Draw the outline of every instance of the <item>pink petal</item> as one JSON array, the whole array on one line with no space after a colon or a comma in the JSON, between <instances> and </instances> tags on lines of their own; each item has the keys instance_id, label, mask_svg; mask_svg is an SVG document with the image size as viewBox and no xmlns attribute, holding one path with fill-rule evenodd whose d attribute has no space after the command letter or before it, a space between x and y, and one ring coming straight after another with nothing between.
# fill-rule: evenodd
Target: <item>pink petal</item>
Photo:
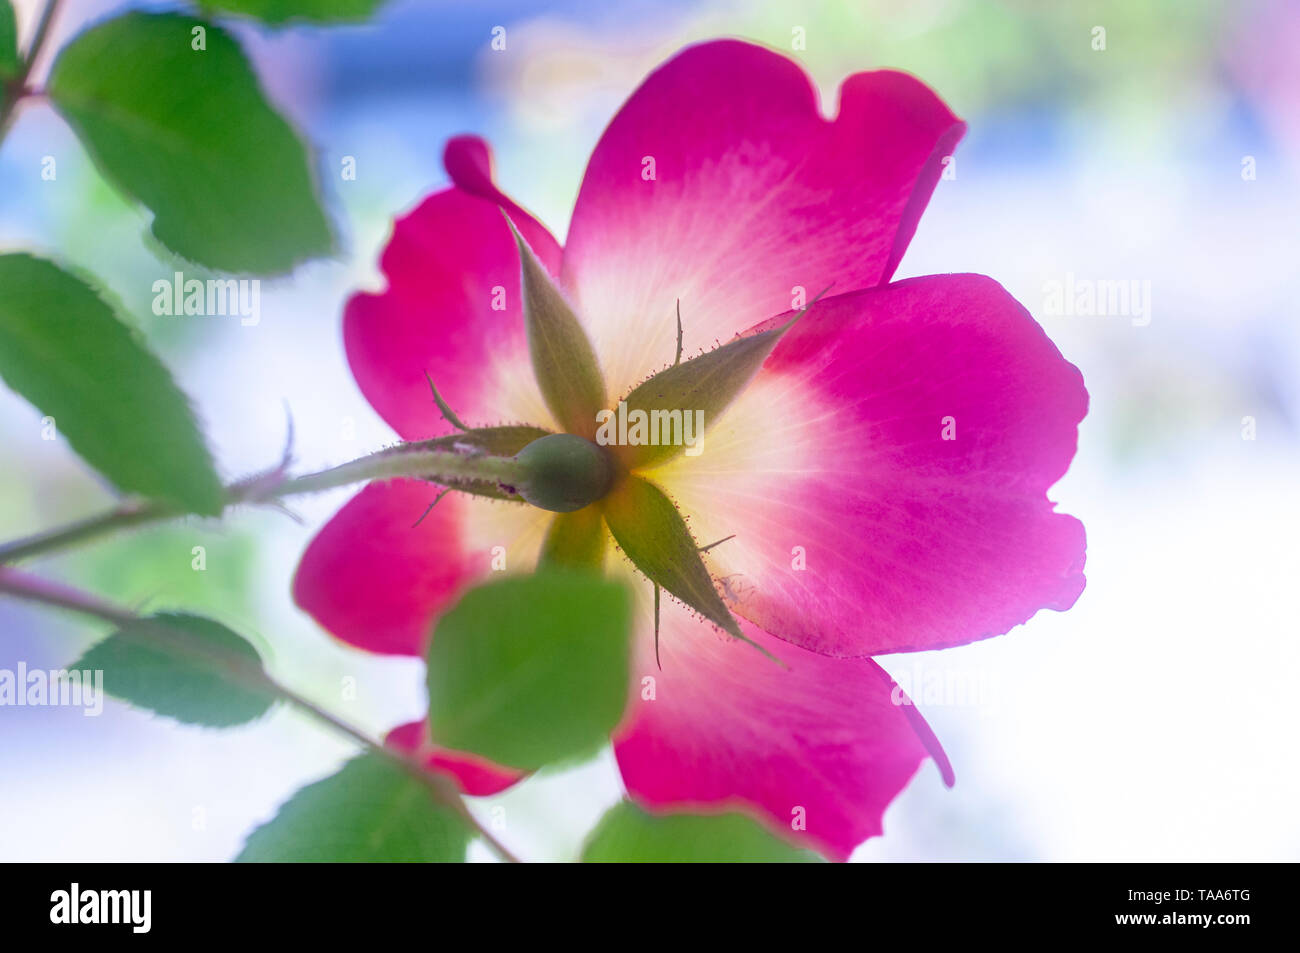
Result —
<instances>
[{"instance_id":1,"label":"pink petal","mask_svg":"<svg viewBox=\"0 0 1300 953\"><path fill-rule=\"evenodd\" d=\"M509 214L510 218L544 266L553 275L559 275L563 251L549 231L497 187L493 179L491 152L488 145L481 137L470 135L459 135L448 140L444 150L444 167L456 187L470 194L497 204Z\"/></svg>"},{"instance_id":2,"label":"pink petal","mask_svg":"<svg viewBox=\"0 0 1300 953\"><path fill-rule=\"evenodd\" d=\"M1042 608L1067 609L1084 589L1085 536L1079 521L1054 512L1045 492L1065 471L1076 449L1077 425L1087 410L1087 395L1080 377L1024 309L995 282L979 275L949 275L915 279L822 301L781 342L751 386L709 432L698 458L680 458L654 475L692 520L692 529L701 543L737 534L706 556L734 611L779 637L828 656L865 656L957 645L1006 632ZM942 439L950 417L956 439Z\"/></svg>"},{"instance_id":3,"label":"pink petal","mask_svg":"<svg viewBox=\"0 0 1300 953\"><path fill-rule=\"evenodd\" d=\"M665 601L660 636L661 672L655 663L651 628L644 624L639 631L631 713L615 740L616 756L630 796L647 808L712 811L740 808L755 813L777 833L843 861L860 842L882 833L882 814L929 754L935 757L948 784L952 783L951 769L933 734L899 691L892 699L893 684L888 675L870 659L830 659L782 642L743 621L744 634L777 655L790 667L786 670L743 643L727 639L679 605ZM646 678L653 679L654 700L646 700ZM802 816L806 830L791 827Z\"/></svg>"},{"instance_id":4,"label":"pink petal","mask_svg":"<svg viewBox=\"0 0 1300 953\"><path fill-rule=\"evenodd\" d=\"M502 203L545 265L558 273L560 248L544 228L496 190L491 181L487 147L481 140L460 136L447 146L446 165L457 186L434 194L398 222L380 261L389 286L382 294L358 293L347 304L344 319L345 344L352 371L362 392L385 420L405 439L421 439L450 431L433 404L425 377L427 371L452 409L471 427L518 421L546 426L550 419L531 376L520 304L520 268L517 249L498 203Z\"/></svg>"},{"instance_id":5,"label":"pink petal","mask_svg":"<svg viewBox=\"0 0 1300 953\"><path fill-rule=\"evenodd\" d=\"M822 119L810 80L796 63L758 46L728 39L688 48L649 76L615 117L595 149L583 181L564 254L563 281L579 303L613 394L623 393L655 369L671 362L675 348L675 300L680 298L688 354L791 308L796 285L810 298L833 281L839 293L874 286L890 278L942 170L941 159L952 150L966 128L927 87L909 76L889 71L855 74L843 84L837 118ZM655 180L643 179L646 158L655 160Z\"/></svg>"},{"instance_id":6,"label":"pink petal","mask_svg":"<svg viewBox=\"0 0 1300 953\"><path fill-rule=\"evenodd\" d=\"M472 796L489 796L507 789L525 776L525 772L504 768L476 755L438 747L429 740L427 721L421 720L396 727L385 737L385 743L391 747L418 756L430 769L453 777L463 793Z\"/></svg>"},{"instance_id":7,"label":"pink petal","mask_svg":"<svg viewBox=\"0 0 1300 953\"><path fill-rule=\"evenodd\" d=\"M464 511L473 502L458 494L448 494L416 527L412 526L437 495L440 487L411 479L369 484L324 526L305 551L292 584L295 601L334 636L370 652L424 656L432 620L455 601L465 587L488 570L485 562L464 551L461 528Z\"/></svg>"},{"instance_id":8,"label":"pink petal","mask_svg":"<svg viewBox=\"0 0 1300 953\"><path fill-rule=\"evenodd\" d=\"M523 504L448 493L423 519L419 519L442 488L412 479L369 484L323 527L303 555L293 583L294 600L329 632L352 645L376 653L425 656L432 622L469 587L495 570L529 571L534 567L551 514Z\"/></svg>"}]
</instances>

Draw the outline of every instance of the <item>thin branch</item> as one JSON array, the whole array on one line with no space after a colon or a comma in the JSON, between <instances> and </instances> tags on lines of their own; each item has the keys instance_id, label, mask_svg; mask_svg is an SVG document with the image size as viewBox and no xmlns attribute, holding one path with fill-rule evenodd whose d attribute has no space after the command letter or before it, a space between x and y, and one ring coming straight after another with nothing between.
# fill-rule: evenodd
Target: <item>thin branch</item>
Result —
<instances>
[{"instance_id":1,"label":"thin branch","mask_svg":"<svg viewBox=\"0 0 1300 953\"><path fill-rule=\"evenodd\" d=\"M29 76L37 58L42 50L60 6L62 0L47 0L40 17L25 59L26 68L22 74L24 84Z\"/></svg>"},{"instance_id":2,"label":"thin branch","mask_svg":"<svg viewBox=\"0 0 1300 953\"><path fill-rule=\"evenodd\" d=\"M138 616L129 610L115 606L90 594L66 585L7 568L0 568L0 592L23 600L62 608L101 619L119 626L135 622Z\"/></svg>"},{"instance_id":3,"label":"thin branch","mask_svg":"<svg viewBox=\"0 0 1300 953\"><path fill-rule=\"evenodd\" d=\"M279 683L263 670L252 671L241 665L222 665L215 659L207 659L219 664L222 674L256 691L263 691L295 707L399 767L428 788L436 801L452 810L481 837L503 861L518 863L518 858L475 818L454 786L442 776L430 772L416 759L385 745L291 689ZM174 652L178 649L166 636L166 626L140 627L139 622L149 622L147 618L71 587L12 569L0 568L0 593L38 604L65 609L121 627L130 626L150 634L150 641L166 652Z\"/></svg>"},{"instance_id":4,"label":"thin branch","mask_svg":"<svg viewBox=\"0 0 1300 953\"><path fill-rule=\"evenodd\" d=\"M383 451L316 473L289 479L274 487L266 494L267 498L315 492L370 480L412 477L448 484L466 481L484 481L503 485L517 485L524 482L524 468L514 458L466 454L454 450L430 449L418 444L408 444L389 450Z\"/></svg>"},{"instance_id":5,"label":"thin branch","mask_svg":"<svg viewBox=\"0 0 1300 953\"><path fill-rule=\"evenodd\" d=\"M183 515L180 510L163 504L148 502L123 504L108 511L58 528L0 545L0 565L63 549L108 533Z\"/></svg>"},{"instance_id":6,"label":"thin branch","mask_svg":"<svg viewBox=\"0 0 1300 953\"><path fill-rule=\"evenodd\" d=\"M44 46L59 9L61 0L47 0L39 18L32 40L24 57L21 69L6 86L0 99L0 141L4 138L12 121L18 101L35 94L28 84L33 68Z\"/></svg>"},{"instance_id":7,"label":"thin branch","mask_svg":"<svg viewBox=\"0 0 1300 953\"><path fill-rule=\"evenodd\" d=\"M310 493L370 480L410 477L448 485L466 481L484 481L518 487L523 481L523 472L514 458L467 454L452 450L432 449L423 444L404 444L320 472L287 479L281 468L227 486L225 505L278 503L282 497ZM0 546L0 566L61 550L116 531L184 516L186 510L171 504L152 501L131 501L97 515Z\"/></svg>"}]
</instances>

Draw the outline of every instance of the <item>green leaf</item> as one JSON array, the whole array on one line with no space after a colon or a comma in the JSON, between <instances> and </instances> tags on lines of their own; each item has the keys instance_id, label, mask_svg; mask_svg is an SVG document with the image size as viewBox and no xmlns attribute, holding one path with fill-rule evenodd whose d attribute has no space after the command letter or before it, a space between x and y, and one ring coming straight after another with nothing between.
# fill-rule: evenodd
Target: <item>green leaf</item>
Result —
<instances>
[{"instance_id":1,"label":"green leaf","mask_svg":"<svg viewBox=\"0 0 1300 953\"><path fill-rule=\"evenodd\" d=\"M521 281L524 315L532 365L537 382L548 407L565 431L590 439L596 431L596 415L605 405L606 393L604 381L590 341L570 305L511 222L521 261Z\"/></svg>"},{"instance_id":2,"label":"green leaf","mask_svg":"<svg viewBox=\"0 0 1300 953\"><path fill-rule=\"evenodd\" d=\"M427 787L400 767L375 752L351 759L338 773L298 790L279 810L273 819L253 830L235 861L239 862L463 862L471 832L451 810L435 801Z\"/></svg>"},{"instance_id":3,"label":"green leaf","mask_svg":"<svg viewBox=\"0 0 1300 953\"><path fill-rule=\"evenodd\" d=\"M429 716L433 741L442 746L472 752L503 765L530 770L595 749L617 725L628 702L630 599L625 587L591 574L551 570L528 576L509 577L472 589L438 622L428 655Z\"/></svg>"},{"instance_id":4,"label":"green leaf","mask_svg":"<svg viewBox=\"0 0 1300 953\"><path fill-rule=\"evenodd\" d=\"M270 107L244 54L231 36L215 25L182 15L129 13L82 32L64 48L53 67L49 84L50 98L78 135L107 179L154 212L153 233L169 249L190 260L223 271L271 274L286 272L305 259L326 254L333 248L330 226L319 203L307 151L286 121Z\"/></svg>"},{"instance_id":5,"label":"green leaf","mask_svg":"<svg viewBox=\"0 0 1300 953\"><path fill-rule=\"evenodd\" d=\"M216 621L185 613L159 613L125 626L90 649L72 668L82 670L102 670L104 691L135 706L185 723L227 728L260 718L271 706L274 696L268 688L255 687L266 678L258 651L242 637Z\"/></svg>"},{"instance_id":6,"label":"green leaf","mask_svg":"<svg viewBox=\"0 0 1300 953\"><path fill-rule=\"evenodd\" d=\"M738 338L683 363L676 364L654 375L632 390L624 400L629 414L640 409L649 416L652 411L678 411L684 414L702 410L705 428L712 426L735 398L753 378L781 338L805 312L784 324ZM686 446L680 441L676 443L616 446L615 451L628 468L648 467L662 463L683 452Z\"/></svg>"},{"instance_id":7,"label":"green leaf","mask_svg":"<svg viewBox=\"0 0 1300 953\"><path fill-rule=\"evenodd\" d=\"M291 21L303 21L316 23L355 22L368 18L385 0L201 0L200 6L206 10L217 10L250 16L272 25L282 25Z\"/></svg>"},{"instance_id":8,"label":"green leaf","mask_svg":"<svg viewBox=\"0 0 1300 953\"><path fill-rule=\"evenodd\" d=\"M21 60L19 55L15 15L10 0L0 0L0 80L4 80L17 76L21 68Z\"/></svg>"},{"instance_id":9,"label":"green leaf","mask_svg":"<svg viewBox=\"0 0 1300 953\"><path fill-rule=\"evenodd\" d=\"M48 262L25 254L0 255L0 378L54 421L54 427L88 463L100 471L121 490L165 501L201 515L217 515L222 509L225 495L185 395L177 388L165 367L148 351L88 284Z\"/></svg>"},{"instance_id":10,"label":"green leaf","mask_svg":"<svg viewBox=\"0 0 1300 953\"><path fill-rule=\"evenodd\" d=\"M610 809L589 836L583 851L582 861L592 863L700 863L723 862L758 863L816 863L824 860L813 851L796 848L776 837L751 818L738 813L711 815L676 814L652 815L626 800Z\"/></svg>"},{"instance_id":11,"label":"green leaf","mask_svg":"<svg viewBox=\"0 0 1300 953\"><path fill-rule=\"evenodd\" d=\"M626 556L648 578L735 637L743 638L738 624L717 592L694 539L673 503L659 488L638 476L628 474L603 503L606 521L612 535Z\"/></svg>"}]
</instances>

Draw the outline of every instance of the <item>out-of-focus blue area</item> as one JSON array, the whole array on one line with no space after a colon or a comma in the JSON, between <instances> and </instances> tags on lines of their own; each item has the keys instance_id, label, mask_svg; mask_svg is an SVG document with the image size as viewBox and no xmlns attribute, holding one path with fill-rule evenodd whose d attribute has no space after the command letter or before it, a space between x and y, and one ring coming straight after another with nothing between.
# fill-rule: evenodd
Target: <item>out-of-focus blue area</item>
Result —
<instances>
[{"instance_id":1,"label":"out-of-focus blue area","mask_svg":"<svg viewBox=\"0 0 1300 953\"><path fill-rule=\"evenodd\" d=\"M1074 466L1051 496L1089 528L1088 590L1069 614L1044 613L1006 637L947 652L881 659L917 700L950 754L959 783L949 792L928 764L886 815L886 836L861 848L861 859L1296 859L1300 854L1300 772L1292 757L1300 626L1292 595L1297 577L1300 245L1300 89L1292 63L1300 11L1286 2L1057 5L981 2L901 4L512 2L395 2L368 25L272 31L236 22L271 95L313 141L345 251L263 288L262 324L250 329L220 318L157 318L149 312L151 282L173 270L161 251L141 241L149 220L98 179L70 132L47 109L28 109L0 148L0 250L36 247L97 275L125 304L197 403L228 477L273 464L283 445L287 402L303 469L341 462L394 439L357 393L342 352L338 318L348 293L379 284L376 261L393 217L442 184L441 145L454 133L478 131L494 143L499 183L562 237L589 151L614 110L650 68L682 44L733 34L789 51L794 27L805 29L808 49L792 53L816 78L830 112L839 80L854 70L896 65L921 75L971 124L952 179L941 182L898 275L970 270L995 276L1030 310L1083 373L1093 399ZM0 709L0 859L226 859L291 790L332 770L349 748L289 712L232 733L179 728L111 703L99 719L60 709ZM349 494L340 491L301 503L302 526L273 513L243 513L221 526L192 523L141 533L33 565L131 604L204 610L264 640L276 675L377 733L421 713L421 665L369 656L338 646L291 606L288 583L305 542ZM99 510L112 499L63 444L40 440L39 414L8 392L0 394L0 536L13 537ZM586 828L621 792L611 757L532 781L489 803L507 806L506 840L527 857L571 858ZM0 668L67 665L98 631L0 600ZM1065 278L1150 281L1151 319L1047 315L1045 286ZM70 1L59 23L62 35L124 5ZM59 158L57 182L39 180L44 155ZM208 570L190 570L192 546L208 548ZM357 158L358 180L340 180L342 157ZM492 27L506 27L507 50L490 50ZM1091 49L1090 30L1106 25L1107 50ZM360 684L354 701L338 688L347 676ZM1242 178L1243 157L1254 157L1256 178ZM1256 439L1242 439L1245 417L1255 419Z\"/></svg>"}]
</instances>

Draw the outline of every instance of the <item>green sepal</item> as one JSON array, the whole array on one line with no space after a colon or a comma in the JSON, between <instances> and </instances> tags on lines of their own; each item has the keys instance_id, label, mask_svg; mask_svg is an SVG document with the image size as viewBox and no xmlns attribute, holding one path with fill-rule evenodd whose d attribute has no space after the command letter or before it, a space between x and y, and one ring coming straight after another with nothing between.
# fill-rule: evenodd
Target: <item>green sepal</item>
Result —
<instances>
[{"instance_id":1,"label":"green sepal","mask_svg":"<svg viewBox=\"0 0 1300 953\"><path fill-rule=\"evenodd\" d=\"M626 556L646 577L734 637L746 642L777 661L769 652L743 635L739 625L718 593L697 545L683 519L664 492L645 479L629 473L602 502L606 522L612 535Z\"/></svg>"},{"instance_id":2,"label":"green sepal","mask_svg":"<svg viewBox=\"0 0 1300 953\"><path fill-rule=\"evenodd\" d=\"M596 431L596 414L605 407L606 393L604 381L593 349L584 329L563 295L512 223L507 219L516 241L521 263L521 286L529 352L535 376L544 400L564 431L590 439Z\"/></svg>"},{"instance_id":3,"label":"green sepal","mask_svg":"<svg viewBox=\"0 0 1300 953\"><path fill-rule=\"evenodd\" d=\"M654 411L703 412L705 429L712 426L753 378L786 332L807 312L807 307L788 321L760 332L745 335L687 361L677 363L654 375L632 390L624 399L628 414L640 409L648 415ZM684 443L645 445L625 445L614 448L624 465L630 469L654 466L665 462L685 451Z\"/></svg>"}]
</instances>

